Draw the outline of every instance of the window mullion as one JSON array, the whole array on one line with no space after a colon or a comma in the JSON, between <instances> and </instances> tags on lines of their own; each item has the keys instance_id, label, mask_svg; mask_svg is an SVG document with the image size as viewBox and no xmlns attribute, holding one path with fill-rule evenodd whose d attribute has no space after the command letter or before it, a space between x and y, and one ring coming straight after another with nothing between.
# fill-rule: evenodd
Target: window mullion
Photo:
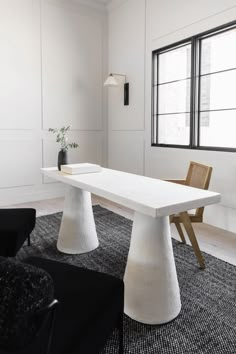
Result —
<instances>
[{"instance_id":1,"label":"window mullion","mask_svg":"<svg viewBox=\"0 0 236 354\"><path fill-rule=\"evenodd\" d=\"M191 148L195 148L199 146L200 119L200 70L201 66L200 59L201 43L197 38L193 37L191 43L191 90L190 113L190 119L191 123L190 127L190 142Z\"/></svg>"},{"instance_id":2,"label":"window mullion","mask_svg":"<svg viewBox=\"0 0 236 354\"><path fill-rule=\"evenodd\" d=\"M196 74L197 68L197 42L195 38L192 38L191 43L191 79L190 100L190 147L193 148L196 146L197 131L196 128L196 106L197 100L198 98L196 94L197 92L197 72Z\"/></svg>"},{"instance_id":3,"label":"window mullion","mask_svg":"<svg viewBox=\"0 0 236 354\"><path fill-rule=\"evenodd\" d=\"M198 40L196 40L196 58L197 62L195 76L196 88L197 86L196 95L196 101L195 112L196 126L195 124L197 134L196 135L196 139L195 141L196 145L195 145L198 149L200 145L200 123L201 99L200 101L201 95L201 51L202 43L200 39Z\"/></svg>"},{"instance_id":4,"label":"window mullion","mask_svg":"<svg viewBox=\"0 0 236 354\"><path fill-rule=\"evenodd\" d=\"M155 55L153 52L152 57L152 91L151 102L152 112L151 129L151 144L157 143L156 142L156 138L154 132L154 125L155 127L154 121L155 117L154 104L154 82L155 68L154 70L155 64Z\"/></svg>"},{"instance_id":5,"label":"window mullion","mask_svg":"<svg viewBox=\"0 0 236 354\"><path fill-rule=\"evenodd\" d=\"M156 120L156 142L158 141L159 137L158 138L159 130L159 120L158 116L159 112L159 86L157 85L157 90L156 93L157 91L156 104L156 112L157 114L155 118ZM159 76L159 56L157 56L157 79L158 79ZM158 85L158 80L157 81L157 83Z\"/></svg>"}]
</instances>

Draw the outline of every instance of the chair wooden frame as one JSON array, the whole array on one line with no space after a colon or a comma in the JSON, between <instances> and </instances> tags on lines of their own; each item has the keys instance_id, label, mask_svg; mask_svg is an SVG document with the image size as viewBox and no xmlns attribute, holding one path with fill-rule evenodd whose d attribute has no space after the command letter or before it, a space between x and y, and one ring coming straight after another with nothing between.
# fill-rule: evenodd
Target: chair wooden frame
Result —
<instances>
[{"instance_id":1,"label":"chair wooden frame","mask_svg":"<svg viewBox=\"0 0 236 354\"><path fill-rule=\"evenodd\" d=\"M204 259L200 250L192 224L192 223L197 222L203 222L204 207L200 207L202 208L197 208L194 214L191 214L186 211L175 215L170 215L170 222L175 224L181 239L183 243L186 243L185 237L182 229L181 224L182 223L190 240L201 269L205 269L205 264ZM208 189L212 172L212 167L195 162L191 160L189 168L186 179L178 180L167 180L170 182L176 183L206 190Z\"/></svg>"}]
</instances>

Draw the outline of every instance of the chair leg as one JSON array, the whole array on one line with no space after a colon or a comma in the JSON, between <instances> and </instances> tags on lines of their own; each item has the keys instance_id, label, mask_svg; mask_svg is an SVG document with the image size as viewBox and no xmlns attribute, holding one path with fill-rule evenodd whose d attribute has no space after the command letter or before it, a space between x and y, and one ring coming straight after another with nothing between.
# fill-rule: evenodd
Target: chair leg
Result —
<instances>
[{"instance_id":1,"label":"chair leg","mask_svg":"<svg viewBox=\"0 0 236 354\"><path fill-rule=\"evenodd\" d=\"M201 253L196 237L192 226L191 221L187 212L181 212L180 215L181 219L189 238L193 248L198 261L201 269L205 269L205 264L204 259Z\"/></svg>"},{"instance_id":2,"label":"chair leg","mask_svg":"<svg viewBox=\"0 0 236 354\"><path fill-rule=\"evenodd\" d=\"M53 333L55 322L55 306L52 310L51 319L50 328L48 340L47 347L47 349L46 353L48 354L52 353L51 352L52 339Z\"/></svg>"},{"instance_id":3,"label":"chair leg","mask_svg":"<svg viewBox=\"0 0 236 354\"><path fill-rule=\"evenodd\" d=\"M30 239L30 234L29 234L27 239L28 241L28 246L32 245L31 244Z\"/></svg>"},{"instance_id":4,"label":"chair leg","mask_svg":"<svg viewBox=\"0 0 236 354\"><path fill-rule=\"evenodd\" d=\"M177 222L175 222L175 225L177 229L182 242L182 243L186 244L186 242L184 234L180 224Z\"/></svg>"},{"instance_id":5,"label":"chair leg","mask_svg":"<svg viewBox=\"0 0 236 354\"><path fill-rule=\"evenodd\" d=\"M119 329L118 327L119 331L119 354L123 354L123 311L120 317L119 324Z\"/></svg>"}]
</instances>

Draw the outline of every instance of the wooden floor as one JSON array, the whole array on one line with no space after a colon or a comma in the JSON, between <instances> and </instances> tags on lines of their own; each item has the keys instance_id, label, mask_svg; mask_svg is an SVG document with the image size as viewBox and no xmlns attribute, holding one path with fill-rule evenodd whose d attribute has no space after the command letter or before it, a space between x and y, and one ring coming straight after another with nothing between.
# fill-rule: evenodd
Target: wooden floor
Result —
<instances>
[{"instance_id":1,"label":"wooden floor","mask_svg":"<svg viewBox=\"0 0 236 354\"><path fill-rule=\"evenodd\" d=\"M198 239L201 250L236 266L236 234L232 233L216 227L202 223L194 224L195 233ZM37 209L37 216L47 215L58 212L63 210L63 206L64 202L63 198L56 198L58 199L53 199L22 204L15 205L9 207L31 207ZM119 205L98 197L93 197L93 204L98 204L123 216L132 220L133 218L133 211L129 209L123 207ZM173 238L180 240L174 224L171 225L171 230Z\"/></svg>"}]
</instances>

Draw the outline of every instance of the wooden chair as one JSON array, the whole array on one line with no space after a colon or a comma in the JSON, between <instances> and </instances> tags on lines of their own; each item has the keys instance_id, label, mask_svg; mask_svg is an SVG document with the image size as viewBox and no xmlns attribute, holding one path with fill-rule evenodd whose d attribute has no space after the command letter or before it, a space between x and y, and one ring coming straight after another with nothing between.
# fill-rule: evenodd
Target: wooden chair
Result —
<instances>
[{"instance_id":1,"label":"wooden chair","mask_svg":"<svg viewBox=\"0 0 236 354\"><path fill-rule=\"evenodd\" d=\"M203 222L204 207L196 209L195 213L183 212L176 215L170 216L170 222L175 224L181 239L183 243L186 243L185 237L181 226L181 222L183 224L187 234L193 247L194 251L200 266L203 270L205 267L204 259L200 250L195 234L192 223L197 222ZM206 190L208 189L212 172L212 167L208 166L195 162L191 161L189 167L186 179L182 180L169 180L167 181Z\"/></svg>"}]
</instances>

